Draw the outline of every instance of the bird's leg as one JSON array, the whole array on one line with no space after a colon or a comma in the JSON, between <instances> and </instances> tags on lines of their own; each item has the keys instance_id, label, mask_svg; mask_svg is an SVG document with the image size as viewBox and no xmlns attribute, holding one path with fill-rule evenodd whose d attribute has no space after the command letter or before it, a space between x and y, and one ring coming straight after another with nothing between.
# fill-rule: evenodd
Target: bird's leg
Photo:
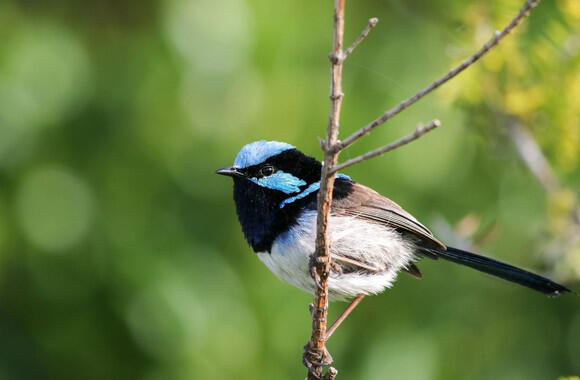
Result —
<instances>
[{"instance_id":1,"label":"bird's leg","mask_svg":"<svg viewBox=\"0 0 580 380\"><path fill-rule=\"evenodd\" d=\"M335 262L334 261L330 261L330 266L333 271L340 274L341 272L342 274L342 267ZM331 257L332 259L332 256Z\"/></svg>"},{"instance_id":2,"label":"bird's leg","mask_svg":"<svg viewBox=\"0 0 580 380\"><path fill-rule=\"evenodd\" d=\"M347 317L356 307L364 297L364 294L360 294L356 296L342 313L326 332L325 338L327 341L334 332ZM378 273L381 271L356 260L348 258L342 255L332 254L330 259L333 259L357 266L367 270L372 273ZM319 288L321 288L320 277L316 270L316 258L313 254L310 259L310 272L315 284ZM311 368L306 364L313 362L307 360L307 354L312 353L309 349L309 344L306 344L303 359L304 364L309 368ZM343 272L341 266L331 261L331 265L332 269L339 273ZM327 352L323 354L330 356L331 355ZM313 305L310 305L312 313ZM331 360L328 364L332 362Z\"/></svg>"},{"instance_id":3,"label":"bird's leg","mask_svg":"<svg viewBox=\"0 0 580 380\"><path fill-rule=\"evenodd\" d=\"M379 273L382 271L362 262L353 259L339 254L333 253L332 252L331 257L334 261L338 261L353 265L360 268L364 269L372 273ZM331 266L332 264L334 262L331 262ZM334 264L337 265L339 264Z\"/></svg>"},{"instance_id":4,"label":"bird's leg","mask_svg":"<svg viewBox=\"0 0 580 380\"><path fill-rule=\"evenodd\" d=\"M322 289L322 285L320 283L320 277L317 272L316 267L317 266L311 266L310 271L311 277L312 277L317 288Z\"/></svg>"},{"instance_id":5,"label":"bird's leg","mask_svg":"<svg viewBox=\"0 0 580 380\"><path fill-rule=\"evenodd\" d=\"M334 332L346 318L356 307L362 300L365 296L364 294L360 294L355 297L342 313L327 331L325 337L327 341Z\"/></svg>"}]
</instances>

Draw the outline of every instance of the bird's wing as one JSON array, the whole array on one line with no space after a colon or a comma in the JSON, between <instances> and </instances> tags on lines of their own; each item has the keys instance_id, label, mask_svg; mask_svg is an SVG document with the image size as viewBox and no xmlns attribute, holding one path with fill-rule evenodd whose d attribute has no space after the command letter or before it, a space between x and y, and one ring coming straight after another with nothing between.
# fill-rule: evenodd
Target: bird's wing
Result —
<instances>
[{"instance_id":1,"label":"bird's wing","mask_svg":"<svg viewBox=\"0 0 580 380\"><path fill-rule=\"evenodd\" d=\"M347 196L333 201L332 208L332 212L337 215L345 215L368 220L379 223L404 232L410 233L419 239L422 243L433 247L442 248L446 248L444 244L437 240L429 230L412 216L397 204L389 199L380 195L375 191L365 186L356 183L352 183L352 192Z\"/></svg>"}]
</instances>

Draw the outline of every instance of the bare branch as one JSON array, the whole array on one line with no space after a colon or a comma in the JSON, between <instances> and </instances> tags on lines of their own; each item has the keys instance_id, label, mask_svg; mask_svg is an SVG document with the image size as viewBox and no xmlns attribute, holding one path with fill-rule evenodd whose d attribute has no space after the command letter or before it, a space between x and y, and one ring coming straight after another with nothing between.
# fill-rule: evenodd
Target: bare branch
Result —
<instances>
[{"instance_id":1,"label":"bare branch","mask_svg":"<svg viewBox=\"0 0 580 380\"><path fill-rule=\"evenodd\" d=\"M330 107L326 141L324 145L324 165L322 166L320 186L317 201L318 206L315 259L316 271L320 286L315 287L312 317L312 334L303 357L308 367L308 380L321 379L323 370L323 363L328 357L323 357L328 353L325 346L326 340L326 335L328 300L328 280L330 269L330 244L328 224L330 217L331 202L335 177L328 172L336 164L338 157L338 152L331 152L331 148L338 142L339 121L343 95L342 90L342 63L344 31L344 16L345 0L335 0L334 7L333 40L333 48L330 56L331 68ZM327 373L329 379L333 379L336 375L336 370L331 373Z\"/></svg>"},{"instance_id":2,"label":"bare branch","mask_svg":"<svg viewBox=\"0 0 580 380\"><path fill-rule=\"evenodd\" d=\"M528 0L520 10L518 14L501 32L496 31L494 37L479 50L456 67L451 70L442 77L436 80L426 87L419 91L409 98L401 102L393 108L387 111L382 115L357 131L339 143L332 147L333 151L337 152L351 145L360 138L369 133L374 129L402 111L457 75L478 60L497 44L516 27L522 22L532 8L536 7L540 0Z\"/></svg>"},{"instance_id":3,"label":"bare branch","mask_svg":"<svg viewBox=\"0 0 580 380\"><path fill-rule=\"evenodd\" d=\"M321 141L324 157L321 174L320 186L317 199L318 208L316 236L316 249L313 257L315 282L314 301L311 308L312 316L312 333L302 360L308 368L308 380L334 379L338 371L331 367L323 377L323 366L332 361L325 345L327 339L336 327L331 327L327 334L328 282L331 262L329 231L328 226L336 171L407 144L440 125L439 121L435 120L425 127L419 126L414 133L383 147L356 158L337 165L338 156L340 151L418 100L455 76L476 61L497 44L521 22L531 8L535 7L540 0L528 0L520 12L502 32L496 32L495 36L480 50L444 76L387 112L343 141L338 141L339 122L343 96L342 89L342 65L344 60L362 41L376 24L377 20L373 18L350 48L343 52L345 0L334 0L333 47L329 56L331 63L330 108L326 139Z\"/></svg>"},{"instance_id":4,"label":"bare branch","mask_svg":"<svg viewBox=\"0 0 580 380\"><path fill-rule=\"evenodd\" d=\"M440 126L440 120L434 120L426 126L419 124L413 133L382 147L374 150L362 155L346 161L331 168L329 173L334 173L347 167L383 154L407 144L419 138L428 132Z\"/></svg>"},{"instance_id":5,"label":"bare branch","mask_svg":"<svg viewBox=\"0 0 580 380\"><path fill-rule=\"evenodd\" d=\"M348 57L359 44L367 37L371 30L375 27L378 22L378 18L370 18L368 24L365 28L361 33L357 39L353 42L351 46L346 49L343 54L341 59L344 60Z\"/></svg>"}]
</instances>

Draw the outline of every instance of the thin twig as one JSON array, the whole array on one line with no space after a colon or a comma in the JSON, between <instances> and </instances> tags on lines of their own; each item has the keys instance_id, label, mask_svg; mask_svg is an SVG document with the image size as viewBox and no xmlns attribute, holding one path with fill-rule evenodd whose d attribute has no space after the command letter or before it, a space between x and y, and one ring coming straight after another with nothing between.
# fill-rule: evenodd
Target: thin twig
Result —
<instances>
[{"instance_id":1,"label":"thin twig","mask_svg":"<svg viewBox=\"0 0 580 380\"><path fill-rule=\"evenodd\" d=\"M317 199L318 207L315 260L316 282L314 300L312 307L312 333L303 358L308 367L308 380L322 379L324 361L330 357L325 346L327 336L328 280L330 269L330 244L328 224L335 177L333 173L348 166L394 149L418 138L423 134L438 126L439 122L435 120L426 127L419 127L413 134L377 150L339 165L337 165L339 152L375 128L417 101L468 67L496 45L520 23L530 10L538 4L540 0L528 0L519 13L502 32L496 32L495 36L477 52L444 76L387 112L343 141L338 142L338 129L343 95L341 86L343 61L368 34L377 22L371 20L361 35L345 53L343 49L345 0L334 0L333 47L330 57L331 64L330 109L326 140L321 143L324 153L324 163L321 174L320 188ZM331 367L323 378L334 379L336 371Z\"/></svg>"},{"instance_id":2,"label":"thin twig","mask_svg":"<svg viewBox=\"0 0 580 380\"><path fill-rule=\"evenodd\" d=\"M367 37L371 30L375 27L378 22L378 18L370 18L368 24L358 37L352 44L352 45L345 50L341 58L343 60L345 60L362 41Z\"/></svg>"},{"instance_id":3,"label":"thin twig","mask_svg":"<svg viewBox=\"0 0 580 380\"><path fill-rule=\"evenodd\" d=\"M364 294L361 294L356 297L353 300L341 314L337 319L331 326L326 333L326 340L328 340L334 332L346 318L356 307L362 300L365 296Z\"/></svg>"},{"instance_id":4,"label":"thin twig","mask_svg":"<svg viewBox=\"0 0 580 380\"><path fill-rule=\"evenodd\" d=\"M439 120L434 120L427 125L428 126L419 125L412 134L408 135L389 144L354 158L346 161L331 168L329 172L333 173L358 163L383 154L407 144L419 138L430 131L440 126Z\"/></svg>"},{"instance_id":5,"label":"thin twig","mask_svg":"<svg viewBox=\"0 0 580 380\"><path fill-rule=\"evenodd\" d=\"M338 140L339 121L343 95L342 90L342 62L344 31L344 18L345 0L335 0L334 7L333 38L333 47L330 57L331 67L330 107L326 141L324 149L324 163L321 174L320 188L317 199L318 207L315 258L316 256L316 272L319 279L319 286L315 287L312 318L312 333L308 344L309 350L305 354L306 359L312 359L308 371L308 380L313 380L322 378L324 356L327 351L325 346L326 340L327 311L328 307L328 280L330 269L330 244L328 224L330 217L330 210L335 176L330 175L329 171L337 162L339 152L331 152L330 147L334 146ZM328 378L334 378L337 373L331 373Z\"/></svg>"},{"instance_id":6,"label":"thin twig","mask_svg":"<svg viewBox=\"0 0 580 380\"><path fill-rule=\"evenodd\" d=\"M488 42L479 50L456 67L451 70L442 77L436 80L426 87L419 91L409 98L401 102L393 108L387 111L381 116L355 132L345 139L332 147L333 151L338 152L351 145L360 138L369 133L374 129L402 111L457 75L479 59L495 46L516 27L521 23L524 18L528 15L530 10L539 4L540 0L528 0L520 10L518 14L501 32L496 31L493 38Z\"/></svg>"}]
</instances>

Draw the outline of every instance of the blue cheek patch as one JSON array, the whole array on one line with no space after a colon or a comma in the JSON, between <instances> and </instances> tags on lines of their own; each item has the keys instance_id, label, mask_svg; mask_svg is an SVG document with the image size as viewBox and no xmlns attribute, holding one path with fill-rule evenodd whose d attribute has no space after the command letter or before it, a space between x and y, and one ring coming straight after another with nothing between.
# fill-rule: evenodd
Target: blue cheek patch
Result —
<instances>
[{"instance_id":1,"label":"blue cheek patch","mask_svg":"<svg viewBox=\"0 0 580 380\"><path fill-rule=\"evenodd\" d=\"M250 178L249 180L263 187L275 190L281 191L287 194L297 193L300 192L300 186L306 185L306 182L288 173L282 171L278 171L273 174L269 176L260 178Z\"/></svg>"},{"instance_id":2,"label":"blue cheek patch","mask_svg":"<svg viewBox=\"0 0 580 380\"><path fill-rule=\"evenodd\" d=\"M282 208L287 204L289 204L299 199L301 199L318 190L319 190L320 186L320 181L313 183L310 185L303 191L299 194L288 198L282 201L279 207Z\"/></svg>"},{"instance_id":3,"label":"blue cheek patch","mask_svg":"<svg viewBox=\"0 0 580 380\"><path fill-rule=\"evenodd\" d=\"M289 204L297 200L304 198L310 194L320 189L320 181L317 182L313 183L300 193L294 196L288 198L281 202L280 206L278 207L282 208L287 204ZM337 173L336 178L338 178L351 181L350 177L344 174L338 174Z\"/></svg>"}]
</instances>

